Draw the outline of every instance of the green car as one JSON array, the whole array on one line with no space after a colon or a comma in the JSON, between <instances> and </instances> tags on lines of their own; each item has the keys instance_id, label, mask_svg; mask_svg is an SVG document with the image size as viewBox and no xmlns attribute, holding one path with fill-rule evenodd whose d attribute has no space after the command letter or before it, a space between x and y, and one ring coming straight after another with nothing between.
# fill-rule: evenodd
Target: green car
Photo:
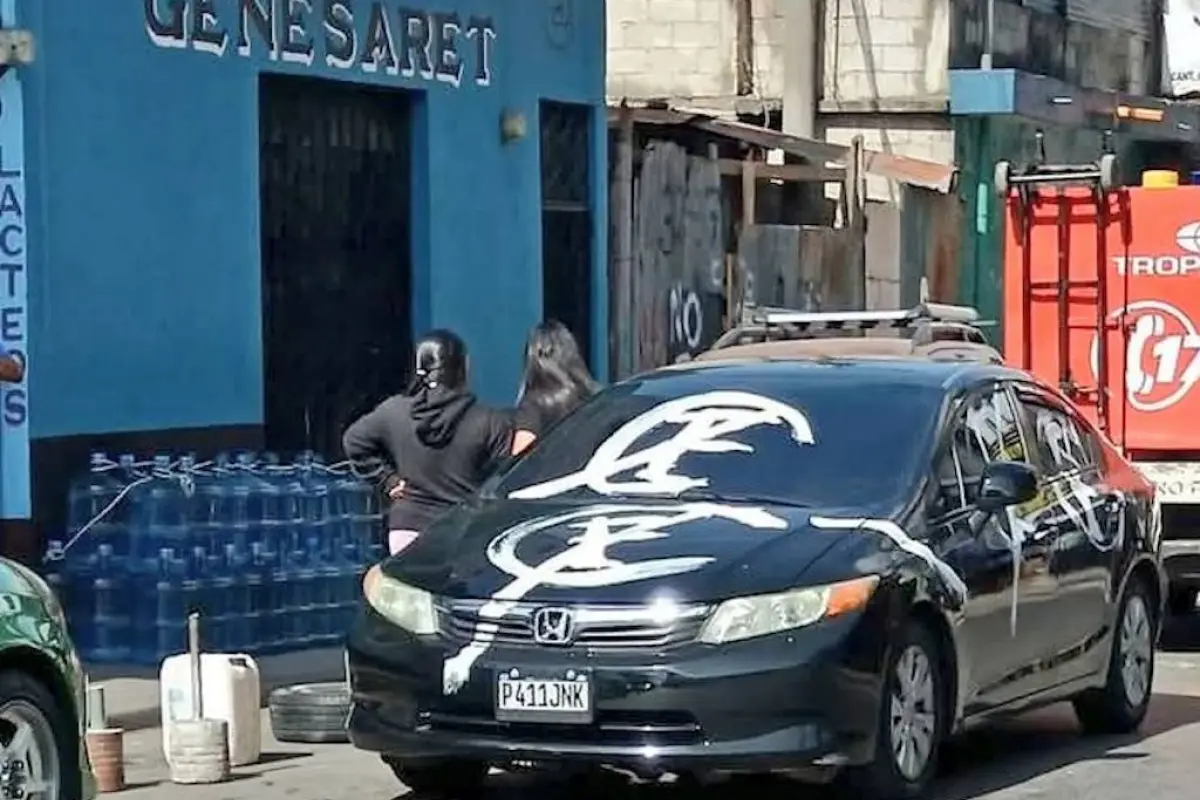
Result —
<instances>
[{"instance_id":1,"label":"green car","mask_svg":"<svg viewBox=\"0 0 1200 800\"><path fill-rule=\"evenodd\" d=\"M40 576L15 562L0 557L0 800L90 800L95 794L94 781L83 743L86 676L68 633L62 608L52 590Z\"/></svg>"}]
</instances>

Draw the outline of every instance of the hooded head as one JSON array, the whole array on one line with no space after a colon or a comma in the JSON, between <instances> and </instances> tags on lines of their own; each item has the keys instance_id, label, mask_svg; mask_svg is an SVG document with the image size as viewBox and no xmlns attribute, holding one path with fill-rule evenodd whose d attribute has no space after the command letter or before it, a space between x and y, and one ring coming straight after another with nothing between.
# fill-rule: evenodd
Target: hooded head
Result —
<instances>
[{"instance_id":1,"label":"hooded head","mask_svg":"<svg viewBox=\"0 0 1200 800\"><path fill-rule=\"evenodd\" d=\"M447 330L433 330L420 338L415 346L414 373L406 393L413 398L411 412L418 438L429 447L443 447L452 440L458 424L476 399L467 390L467 353L465 344L459 336Z\"/></svg>"}]
</instances>

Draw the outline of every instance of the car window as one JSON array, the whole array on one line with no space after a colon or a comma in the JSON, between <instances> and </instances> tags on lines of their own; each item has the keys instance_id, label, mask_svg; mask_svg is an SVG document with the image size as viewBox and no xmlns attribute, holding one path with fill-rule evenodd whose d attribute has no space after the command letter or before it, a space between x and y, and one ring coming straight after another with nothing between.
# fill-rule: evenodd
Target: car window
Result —
<instances>
[{"instance_id":1,"label":"car window","mask_svg":"<svg viewBox=\"0 0 1200 800\"><path fill-rule=\"evenodd\" d=\"M1038 459L1048 477L1077 470L1090 469L1098 463L1100 447L1086 426L1048 396L1024 389L1018 395L1028 420L1028 427L1032 431Z\"/></svg>"},{"instance_id":2,"label":"car window","mask_svg":"<svg viewBox=\"0 0 1200 800\"><path fill-rule=\"evenodd\" d=\"M1009 392L998 386L968 397L954 416L946 443L938 458L935 470L938 485L931 516L939 517L973 505L977 497L984 467L992 461L1028 461L1028 453L1024 435L1018 421L1017 408Z\"/></svg>"},{"instance_id":3,"label":"car window","mask_svg":"<svg viewBox=\"0 0 1200 800\"><path fill-rule=\"evenodd\" d=\"M494 495L516 499L594 500L598 497L647 498L710 495L713 500L737 496L771 497L820 508L837 508L883 514L910 501L930 459L945 392L936 384L911 381L897 385L857 381L853 366L802 367L778 364L762 368L667 370L607 388L548 433L526 457L520 460L493 486Z\"/></svg>"}]
</instances>

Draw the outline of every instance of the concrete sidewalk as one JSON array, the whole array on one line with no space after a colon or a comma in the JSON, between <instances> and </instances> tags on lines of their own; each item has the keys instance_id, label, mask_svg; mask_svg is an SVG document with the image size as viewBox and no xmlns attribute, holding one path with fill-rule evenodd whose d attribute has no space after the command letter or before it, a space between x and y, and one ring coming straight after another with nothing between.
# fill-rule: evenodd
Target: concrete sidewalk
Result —
<instances>
[{"instance_id":1,"label":"concrete sidewalk","mask_svg":"<svg viewBox=\"0 0 1200 800\"><path fill-rule=\"evenodd\" d=\"M133 731L159 727L161 723L160 689L157 668L114 665L86 665L91 686L104 686L108 725ZM271 691L282 686L303 683L340 681L344 679L343 648L327 648L294 652L255 659L260 673L262 702L265 706L267 696Z\"/></svg>"}]
</instances>

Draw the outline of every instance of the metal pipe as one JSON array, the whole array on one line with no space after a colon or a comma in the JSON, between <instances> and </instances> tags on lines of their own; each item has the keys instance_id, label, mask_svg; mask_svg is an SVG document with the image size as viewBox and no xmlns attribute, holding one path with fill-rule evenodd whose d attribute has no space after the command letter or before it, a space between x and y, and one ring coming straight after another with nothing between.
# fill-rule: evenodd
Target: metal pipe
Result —
<instances>
[{"instance_id":1,"label":"metal pipe","mask_svg":"<svg viewBox=\"0 0 1200 800\"><path fill-rule=\"evenodd\" d=\"M994 38L995 22L995 4L996 0L986 0L986 20L984 50L980 62L980 68L983 70L991 70L993 66Z\"/></svg>"}]
</instances>

